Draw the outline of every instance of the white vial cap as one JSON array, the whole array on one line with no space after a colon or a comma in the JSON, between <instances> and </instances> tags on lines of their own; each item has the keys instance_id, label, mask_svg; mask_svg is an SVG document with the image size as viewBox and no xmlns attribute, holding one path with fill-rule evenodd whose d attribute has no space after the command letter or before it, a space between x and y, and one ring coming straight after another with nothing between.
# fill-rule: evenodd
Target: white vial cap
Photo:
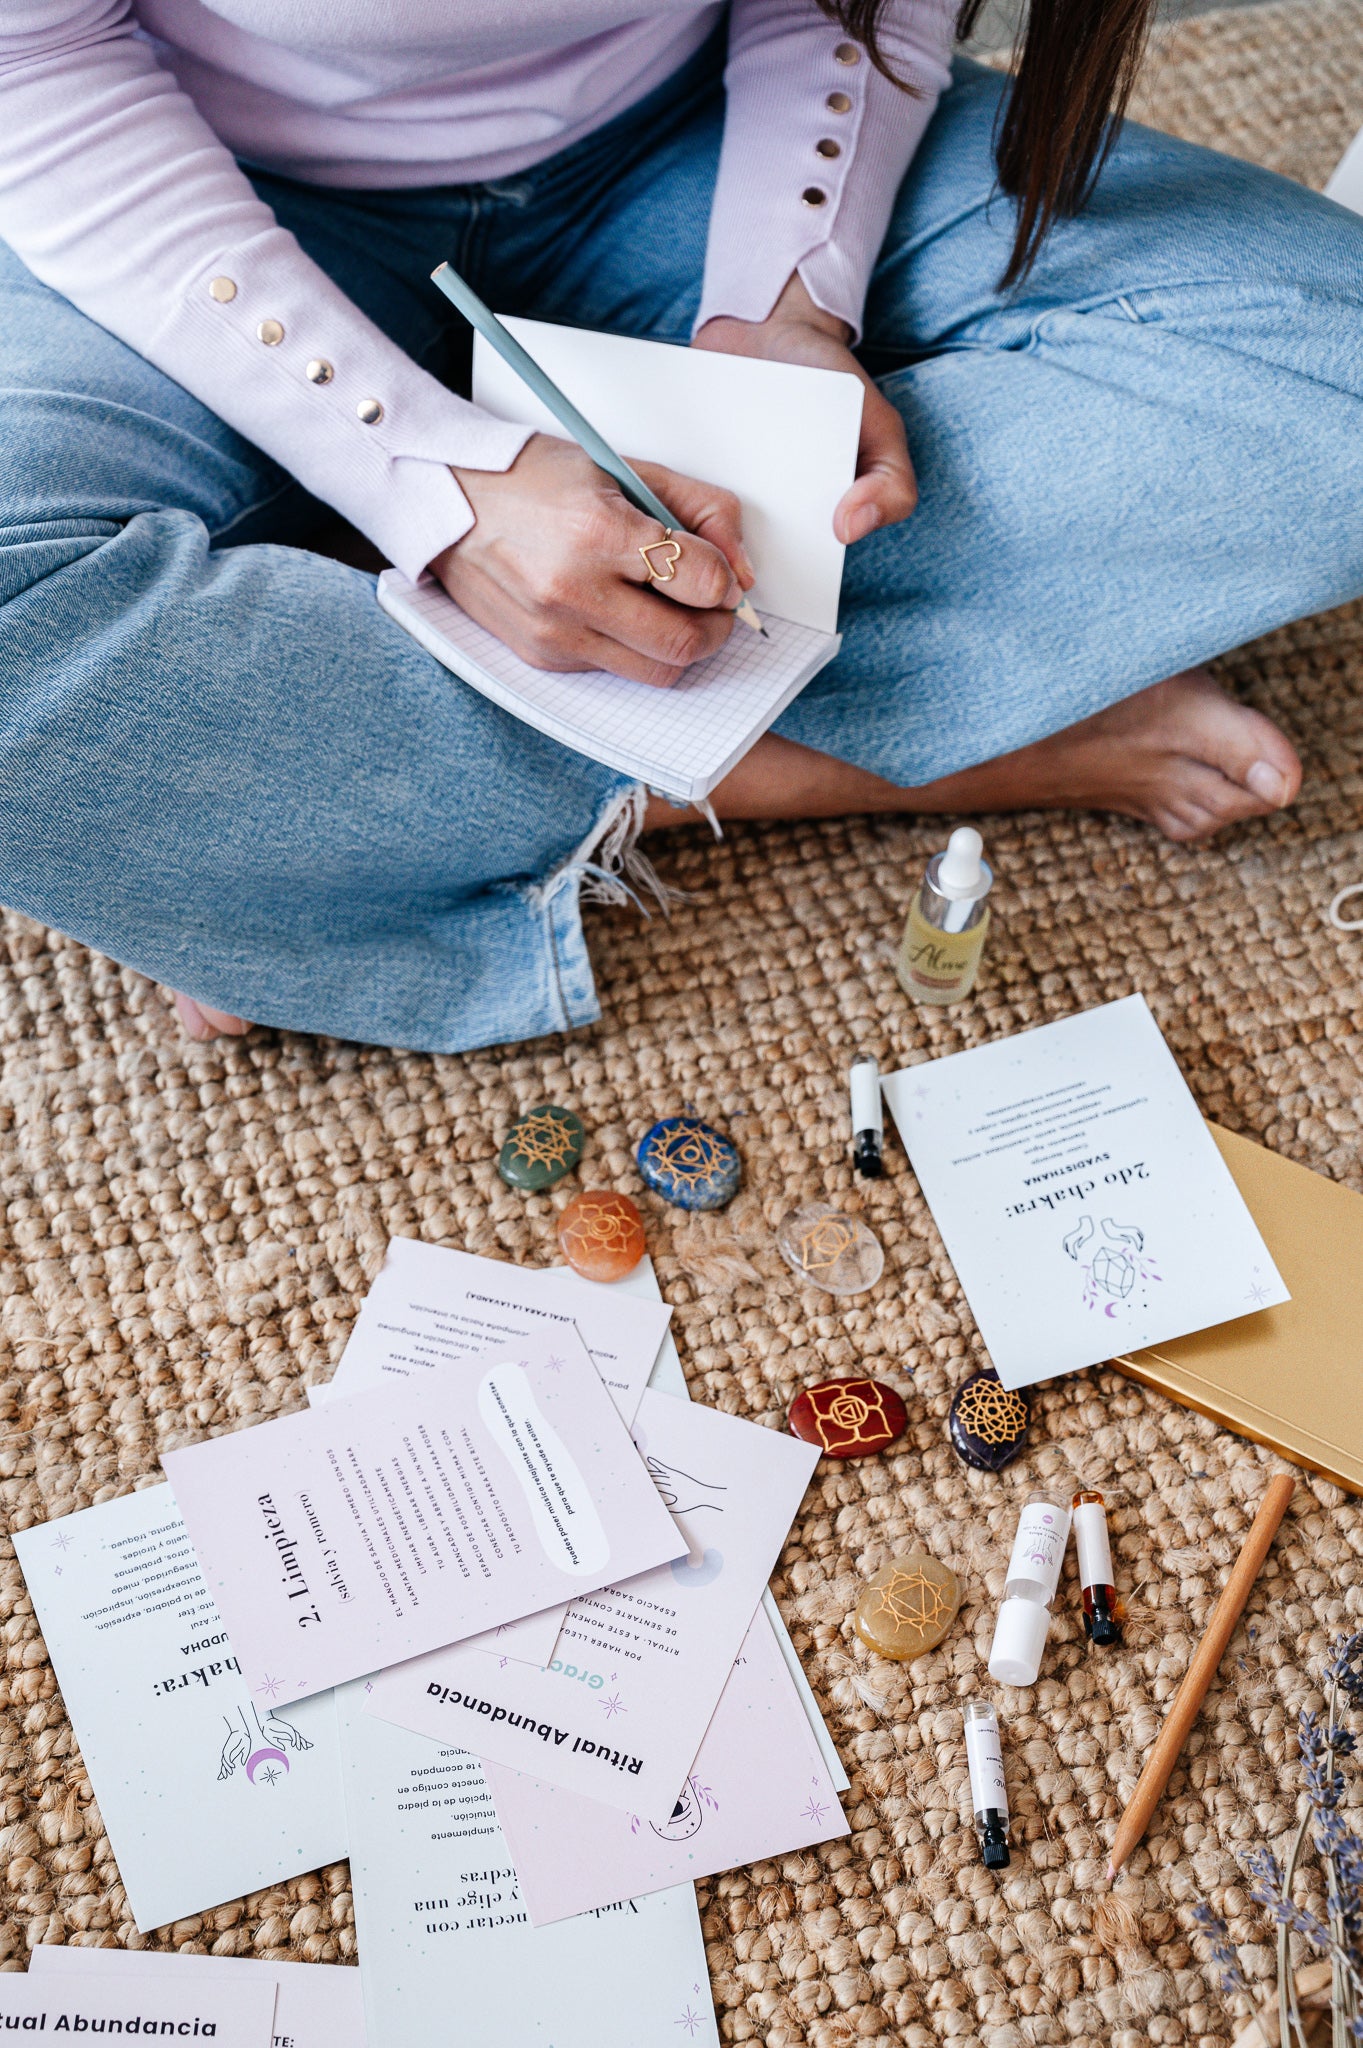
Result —
<instances>
[{"instance_id":1,"label":"white vial cap","mask_svg":"<svg viewBox=\"0 0 1363 2048\"><path fill-rule=\"evenodd\" d=\"M963 900L977 898L986 892L992 878L982 860L983 842L980 834L974 827L964 826L953 831L941 859L934 884L939 894L952 900Z\"/></svg>"},{"instance_id":2,"label":"white vial cap","mask_svg":"<svg viewBox=\"0 0 1363 2048\"><path fill-rule=\"evenodd\" d=\"M988 1662L990 1676L1002 1683L1029 1687L1036 1682L1050 1624L1050 1610L1039 1602L1020 1598L1006 1599L999 1612Z\"/></svg>"}]
</instances>

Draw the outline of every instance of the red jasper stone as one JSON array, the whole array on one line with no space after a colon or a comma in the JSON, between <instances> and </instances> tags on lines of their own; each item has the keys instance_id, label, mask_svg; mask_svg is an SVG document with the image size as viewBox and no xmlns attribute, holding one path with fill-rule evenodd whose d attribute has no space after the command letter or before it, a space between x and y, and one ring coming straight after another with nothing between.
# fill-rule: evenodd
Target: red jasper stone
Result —
<instances>
[{"instance_id":1,"label":"red jasper stone","mask_svg":"<svg viewBox=\"0 0 1363 2048\"><path fill-rule=\"evenodd\" d=\"M841 1378L824 1381L802 1391L791 1404L787 1416L792 1431L806 1441L817 1444L825 1454L841 1459L873 1455L896 1441L907 1428L907 1410L901 1397L890 1387L870 1379Z\"/></svg>"},{"instance_id":2,"label":"red jasper stone","mask_svg":"<svg viewBox=\"0 0 1363 2048\"><path fill-rule=\"evenodd\" d=\"M647 1247L640 1211L626 1195L604 1191L587 1191L577 1196L561 1213L558 1228L559 1244L570 1266L586 1279L607 1282L621 1278L636 1268Z\"/></svg>"}]
</instances>

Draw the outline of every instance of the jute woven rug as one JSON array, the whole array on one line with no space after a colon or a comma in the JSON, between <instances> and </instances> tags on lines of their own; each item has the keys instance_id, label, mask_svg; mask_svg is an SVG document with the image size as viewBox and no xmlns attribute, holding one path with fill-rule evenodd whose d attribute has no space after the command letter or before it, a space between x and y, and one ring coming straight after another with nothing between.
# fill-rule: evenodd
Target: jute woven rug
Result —
<instances>
[{"instance_id":1,"label":"jute woven rug","mask_svg":"<svg viewBox=\"0 0 1363 2048\"><path fill-rule=\"evenodd\" d=\"M973 1325L901 1153L888 1180L854 1187L846 1158L845 1071L854 1047L894 1063L942 1053L1143 989L1205 1112L1328 1174L1363 1187L1359 1154L1362 939L1330 930L1323 909L1335 888L1363 873L1363 608L1285 629L1226 664L1235 686L1282 721L1305 753L1308 779L1296 810L1201 851L1176 851L1139 826L1066 816L1015 816L986 826L999 877L995 930L977 1001L937 1019L903 1001L890 965L911 887L941 828L867 822L680 837L663 863L693 895L668 921L592 914L605 1019L575 1036L459 1058L420 1057L259 1033L240 1046L188 1047L156 989L61 937L6 917L0 959L0 1495L6 1527L23 1527L154 1481L165 1448L299 1406L306 1381L328 1377L393 1233L535 1264L555 1259L554 1216L575 1185L529 1200L502 1186L493 1160L513 1115L547 1097L576 1107L592 1133L583 1179L639 1198L695 1397L776 1426L799 1385L831 1372L870 1369L903 1390L913 1418L906 1446L882 1461L819 1469L775 1586L852 1779L847 1842L709 1881L700 1893L723 2038L792 2047L1177 2043L1226 2048L1238 2028L1192 1935L1191 1906L1205 1896L1227 1914L1252 1974L1271 1962L1237 1869L1236 1850L1284 1835L1297 1811L1292 1729L1328 1639L1363 1616L1363 1506L1307 1475L1160 1816L1111 1904L1101 1878L1107 1840L1274 1460L1106 1370L1046 1390L1026 1458L1000 1479L965 1472L944 1439L948 1399L979 1353ZM9 1543L0 1544L1 1965L19 1969L34 1943L69 1941L348 1961L356 1952L345 1864L139 1938ZM967 1814L958 1704L978 1685L1019 1495L1029 1483L1079 1478L1108 1487L1133 1624L1123 1650L1086 1655L1073 1612L1060 1612L1042 1680L1006 1728L1016 1857L1000 1879L981 1868ZM1363 3L1318 2L1196 20L1166 40L1146 76L1141 112L1165 125L1320 183L1363 114ZM846 1622L863 1576L913 1541L955 1566L968 1589L960 1621L941 1651L908 1668L873 1660ZM641 1193L631 1148L649 1121L690 1101L734 1132L746 1157L747 1191L727 1214L689 1222ZM875 1294L846 1306L798 1289L771 1249L771 1230L792 1201L822 1193L861 1207L888 1249Z\"/></svg>"}]
</instances>

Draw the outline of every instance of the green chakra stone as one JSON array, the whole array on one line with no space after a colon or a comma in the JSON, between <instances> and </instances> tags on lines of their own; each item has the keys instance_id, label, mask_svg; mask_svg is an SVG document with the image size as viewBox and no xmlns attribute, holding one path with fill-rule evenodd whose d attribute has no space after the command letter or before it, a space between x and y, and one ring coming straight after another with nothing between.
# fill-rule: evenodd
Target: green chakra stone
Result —
<instances>
[{"instance_id":1,"label":"green chakra stone","mask_svg":"<svg viewBox=\"0 0 1363 2048\"><path fill-rule=\"evenodd\" d=\"M515 1121L501 1149L497 1162L499 1175L509 1185L525 1191L538 1191L554 1186L577 1166L583 1154L586 1133L583 1123L573 1112L559 1105L547 1104L532 1108Z\"/></svg>"}]
</instances>

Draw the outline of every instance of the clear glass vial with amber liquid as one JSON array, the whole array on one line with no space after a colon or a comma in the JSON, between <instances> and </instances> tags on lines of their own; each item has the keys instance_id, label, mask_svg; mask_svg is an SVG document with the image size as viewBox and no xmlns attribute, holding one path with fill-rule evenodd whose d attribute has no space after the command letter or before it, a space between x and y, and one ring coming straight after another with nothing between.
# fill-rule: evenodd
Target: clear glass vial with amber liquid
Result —
<instances>
[{"instance_id":1,"label":"clear glass vial with amber liquid","mask_svg":"<svg viewBox=\"0 0 1363 2048\"><path fill-rule=\"evenodd\" d=\"M1077 1544L1084 1626L1090 1640L1104 1647L1120 1641L1125 1609L1115 1587L1104 1497L1098 1490L1086 1489L1074 1493L1071 1513Z\"/></svg>"},{"instance_id":2,"label":"clear glass vial with amber liquid","mask_svg":"<svg viewBox=\"0 0 1363 2048\"><path fill-rule=\"evenodd\" d=\"M906 994L919 1003L947 1004L964 998L974 985L989 923L987 896L993 881L992 871L982 857L983 840L973 827L961 827L953 832L946 848L929 862L922 884L910 908L897 963L897 978Z\"/></svg>"}]
</instances>

